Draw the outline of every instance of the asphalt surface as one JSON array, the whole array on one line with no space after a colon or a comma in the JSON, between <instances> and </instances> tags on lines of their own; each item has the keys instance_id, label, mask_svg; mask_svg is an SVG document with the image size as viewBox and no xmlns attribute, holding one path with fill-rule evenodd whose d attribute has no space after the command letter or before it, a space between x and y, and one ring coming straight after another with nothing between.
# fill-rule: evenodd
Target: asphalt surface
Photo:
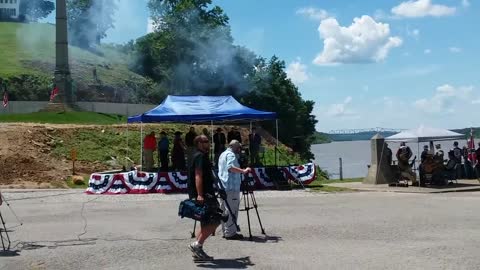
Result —
<instances>
[{"instance_id":1,"label":"asphalt surface","mask_svg":"<svg viewBox=\"0 0 480 270\"><path fill-rule=\"evenodd\" d=\"M178 202L186 195L167 195L155 194L143 195L93 196L71 191L30 192L9 192L4 194L11 206L22 221L24 226L15 227L19 224L6 204L0 207L8 227L14 227L10 233L13 252L0 252L0 269L187 269L204 268L227 269L471 269L480 269L480 217L479 213L480 193L412 194L373 192L326 194L299 191L283 192L256 192L260 215L268 236L261 236L256 216L252 217L253 241L229 241L222 239L220 231L206 242L205 251L216 258L212 263L194 263L188 248L193 222L177 217ZM240 218L243 235L248 235L246 213L242 212Z\"/></svg>"}]
</instances>

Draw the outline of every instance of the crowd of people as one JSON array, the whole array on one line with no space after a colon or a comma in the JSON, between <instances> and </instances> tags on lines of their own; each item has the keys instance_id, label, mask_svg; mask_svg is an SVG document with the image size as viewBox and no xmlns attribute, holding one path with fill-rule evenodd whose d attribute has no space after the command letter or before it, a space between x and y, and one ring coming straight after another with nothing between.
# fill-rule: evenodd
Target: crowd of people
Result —
<instances>
[{"instance_id":1,"label":"crowd of people","mask_svg":"<svg viewBox=\"0 0 480 270\"><path fill-rule=\"evenodd\" d=\"M170 170L182 171L186 170L191 161L196 148L194 139L199 135L203 135L211 139L211 135L205 127L200 134L198 134L193 126L192 126L182 139L182 132L178 131L174 133L172 147L166 132L162 131L158 140L154 131L146 135L143 140L143 170L148 171L152 171L157 168L161 171L166 171ZM227 134L223 132L222 128L218 127L213 135L213 148L208 151L213 150L213 162L215 167L218 167L220 155L226 150L226 145L235 140L242 144L242 137L240 132L237 127L233 126ZM252 127L251 133L248 136L248 154L250 161L249 165L253 166L257 166L261 164L260 156L262 139L257 132L256 127ZM157 152L157 167L155 166L154 152Z\"/></svg>"},{"instance_id":2,"label":"crowd of people","mask_svg":"<svg viewBox=\"0 0 480 270\"><path fill-rule=\"evenodd\" d=\"M424 145L420 158L420 164L418 168L419 172L419 182L415 173L412 169L416 159L411 161L413 153L409 146L402 142L396 154L400 176L411 181L413 185L425 186L427 182L432 185L444 185L448 183L448 180L465 178L466 179L479 178L480 174L480 167L478 163L477 157L480 157L480 142L477 149L472 149L467 146L459 147L459 143L455 141L452 148L447 152L446 158L445 153L439 144L434 145L433 140L428 145ZM387 146L387 162L392 165L392 150Z\"/></svg>"}]
</instances>

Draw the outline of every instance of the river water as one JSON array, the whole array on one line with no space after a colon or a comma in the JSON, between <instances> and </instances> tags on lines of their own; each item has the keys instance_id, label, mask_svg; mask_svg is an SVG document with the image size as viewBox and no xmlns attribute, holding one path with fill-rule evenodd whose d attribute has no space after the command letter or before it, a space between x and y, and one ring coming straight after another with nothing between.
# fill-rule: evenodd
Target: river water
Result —
<instances>
[{"instance_id":1,"label":"river water","mask_svg":"<svg viewBox=\"0 0 480 270\"><path fill-rule=\"evenodd\" d=\"M347 141L345 142L335 142L324 144L312 145L311 149L315 157L315 164L319 165L322 169L327 170L331 179L339 179L339 158L342 158L343 164L343 178L353 178L364 177L367 175L368 169L367 165L371 164L371 141ZM429 143L420 143L417 147L417 143L406 143L411 148L414 155L417 155L417 161L420 160L420 154L424 145ZM445 153L445 158L447 158L447 153L449 149L453 148L453 141L445 141L443 142L435 142L435 144L440 143ZM392 150L394 158L395 161L395 154L399 147L399 143L389 143L389 146ZM458 140L460 147L467 144L465 140Z\"/></svg>"}]
</instances>

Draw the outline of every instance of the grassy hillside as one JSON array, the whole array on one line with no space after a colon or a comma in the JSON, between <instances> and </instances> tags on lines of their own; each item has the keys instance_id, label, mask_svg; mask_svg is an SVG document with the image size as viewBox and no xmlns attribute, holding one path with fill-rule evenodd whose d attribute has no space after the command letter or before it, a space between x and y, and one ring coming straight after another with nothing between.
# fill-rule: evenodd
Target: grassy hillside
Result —
<instances>
[{"instance_id":1,"label":"grassy hillside","mask_svg":"<svg viewBox=\"0 0 480 270\"><path fill-rule=\"evenodd\" d=\"M33 96L21 92L31 91L32 86L37 87L36 91L49 91L55 66L55 26L48 24L34 23L30 24L1 22L0 27L0 58L2 62L0 66L0 77L9 80L10 89L13 93L13 99L22 100L27 100ZM137 89L147 87L148 83L146 79L139 75L129 71L127 65L127 56L115 50L100 47L98 53L95 53L69 46L70 67L75 87L80 97L93 93L117 90L117 96L123 95L127 97ZM93 68L96 68L99 81L94 81ZM103 96L108 96L109 93L103 93ZM94 99L95 95L89 98ZM102 93L98 93L101 98Z\"/></svg>"}]
</instances>

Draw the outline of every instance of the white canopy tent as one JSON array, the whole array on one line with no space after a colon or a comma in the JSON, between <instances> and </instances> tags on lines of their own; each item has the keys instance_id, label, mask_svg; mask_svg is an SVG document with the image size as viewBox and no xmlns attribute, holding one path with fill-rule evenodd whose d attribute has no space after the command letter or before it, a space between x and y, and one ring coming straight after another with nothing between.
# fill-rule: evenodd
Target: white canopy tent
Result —
<instances>
[{"instance_id":1,"label":"white canopy tent","mask_svg":"<svg viewBox=\"0 0 480 270\"><path fill-rule=\"evenodd\" d=\"M400 132L400 133L385 138L385 141L390 142L411 142L416 143L434 141L443 141L460 139L464 139L466 135L458 133L445 129L434 128L422 126L421 127Z\"/></svg>"}]
</instances>

